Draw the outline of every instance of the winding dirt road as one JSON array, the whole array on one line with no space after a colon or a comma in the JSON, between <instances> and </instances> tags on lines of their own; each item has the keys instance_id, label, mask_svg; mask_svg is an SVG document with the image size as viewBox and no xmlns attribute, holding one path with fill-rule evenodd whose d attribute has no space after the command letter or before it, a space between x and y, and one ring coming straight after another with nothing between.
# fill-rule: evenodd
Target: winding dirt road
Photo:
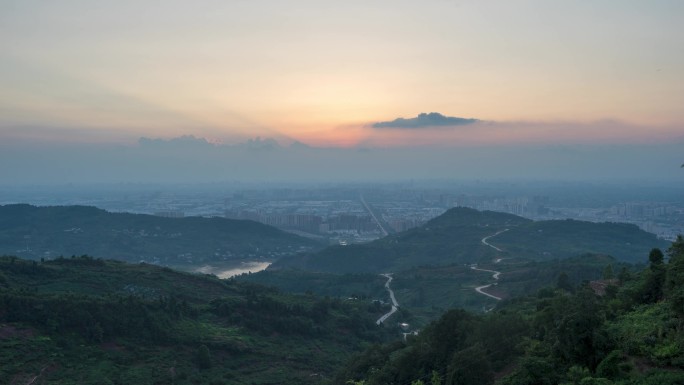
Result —
<instances>
[{"instance_id":1,"label":"winding dirt road","mask_svg":"<svg viewBox=\"0 0 684 385\"><path fill-rule=\"evenodd\" d=\"M499 252L503 252L503 250L489 243L488 240L493 237L509 230L510 229L504 229L493 234L485 237L481 240L482 244L492 248ZM496 300L501 300L502 298L485 292L484 290L496 284L494 283L491 284L485 285L477 287L474 290L479 293L488 297L492 298ZM477 265L471 265L470 268L474 270L481 271L489 272L493 273L492 278L498 280L501 273L497 271L485 269L481 269L477 268ZM503 258L497 258L494 263L499 263Z\"/></svg>"},{"instance_id":2,"label":"winding dirt road","mask_svg":"<svg viewBox=\"0 0 684 385\"><path fill-rule=\"evenodd\" d=\"M504 232L509 231L509 229L504 229L486 237L482 238L481 242L485 245L490 247L496 250L496 251L503 252L503 250L495 246L490 244L487 240Z\"/></svg>"},{"instance_id":3,"label":"winding dirt road","mask_svg":"<svg viewBox=\"0 0 684 385\"><path fill-rule=\"evenodd\" d=\"M376 322L377 326L381 324L388 318L398 310L399 305L396 299L393 291L390 287L390 284L393 278L392 273L380 274L388 279L386 283L385 282L385 287L389 293L392 303L392 307L390 311L379 318Z\"/></svg>"},{"instance_id":4,"label":"winding dirt road","mask_svg":"<svg viewBox=\"0 0 684 385\"><path fill-rule=\"evenodd\" d=\"M475 291L483 295L487 296L496 300L500 300L503 298L484 292L484 289L491 287L494 283L491 284L489 284L481 286L475 288ZM489 272L494 273L492 276L495 280L498 280L499 276L501 273L497 271L477 268L476 265L471 265L470 268L474 270Z\"/></svg>"},{"instance_id":5,"label":"winding dirt road","mask_svg":"<svg viewBox=\"0 0 684 385\"><path fill-rule=\"evenodd\" d=\"M388 279L384 285L390 296L392 307L390 311L379 318L376 322L377 326L381 324L398 310L399 305L396 299L393 291L390 286L391 281L393 280L392 273L380 274ZM503 250L489 243L488 240L489 239L510 229L505 229L481 239L481 243L494 249L499 252L503 252ZM473 290L481 294L496 300L501 300L502 298L485 292L483 291L496 283L489 284L477 287ZM477 265L472 265L469 267L473 270L488 272L493 273L492 277L494 280L498 280L501 272L492 270L477 268ZM499 263L503 258L497 258L494 263Z\"/></svg>"}]
</instances>

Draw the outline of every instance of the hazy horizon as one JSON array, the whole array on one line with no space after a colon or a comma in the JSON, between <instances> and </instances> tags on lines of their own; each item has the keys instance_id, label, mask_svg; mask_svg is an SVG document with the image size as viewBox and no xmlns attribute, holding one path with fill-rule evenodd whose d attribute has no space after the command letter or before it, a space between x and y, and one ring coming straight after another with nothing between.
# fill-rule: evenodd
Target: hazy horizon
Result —
<instances>
[{"instance_id":1,"label":"hazy horizon","mask_svg":"<svg viewBox=\"0 0 684 385\"><path fill-rule=\"evenodd\" d=\"M521 178L551 180L682 180L684 156L684 50L684 36L679 31L684 21L684 3L662 0L645 3L614 0L594 3L527 1L514 4L502 1L353 2L328 4L312 1L197 2L167 1L162 6L129 1L106 3L79 0L61 4L9 1L0 7L0 184L121 183L206 183L239 180L365 181L446 178Z\"/></svg>"},{"instance_id":2,"label":"hazy horizon","mask_svg":"<svg viewBox=\"0 0 684 385\"><path fill-rule=\"evenodd\" d=\"M0 162L4 165L0 170L1 185L23 184L162 183L206 183L236 181L258 182L275 181L329 182L382 181L440 179L506 179L596 181L677 181L682 172L679 165L682 143L642 145L570 145L556 144L542 145L442 147L426 146L377 148L369 147L339 148L323 148L307 146L297 142L286 146L272 139L258 138L234 145L208 143L205 139L188 136L169 140L143 138L135 145L107 144L88 144L9 146L1 145Z\"/></svg>"}]
</instances>

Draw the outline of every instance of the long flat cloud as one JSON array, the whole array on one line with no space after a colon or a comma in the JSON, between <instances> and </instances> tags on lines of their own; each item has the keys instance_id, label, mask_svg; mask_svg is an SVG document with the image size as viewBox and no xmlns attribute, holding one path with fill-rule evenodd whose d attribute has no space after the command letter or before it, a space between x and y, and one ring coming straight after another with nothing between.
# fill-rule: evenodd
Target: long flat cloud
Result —
<instances>
[{"instance_id":1,"label":"long flat cloud","mask_svg":"<svg viewBox=\"0 0 684 385\"><path fill-rule=\"evenodd\" d=\"M420 113L416 118L398 118L394 120L374 123L371 127L376 128L388 128L411 129L417 129L429 127L438 127L459 126L471 124L478 122L480 120L471 118L449 117L436 112L429 113Z\"/></svg>"}]
</instances>

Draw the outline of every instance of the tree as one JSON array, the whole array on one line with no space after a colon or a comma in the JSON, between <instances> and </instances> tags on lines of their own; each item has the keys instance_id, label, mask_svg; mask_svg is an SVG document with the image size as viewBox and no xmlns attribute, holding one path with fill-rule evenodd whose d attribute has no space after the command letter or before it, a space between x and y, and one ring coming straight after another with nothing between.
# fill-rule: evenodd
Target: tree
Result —
<instances>
[{"instance_id":1,"label":"tree","mask_svg":"<svg viewBox=\"0 0 684 385\"><path fill-rule=\"evenodd\" d=\"M649 256L649 261L651 265L658 265L663 263L664 257L663 253L662 252L659 248L654 248L650 251Z\"/></svg>"},{"instance_id":2,"label":"tree","mask_svg":"<svg viewBox=\"0 0 684 385\"><path fill-rule=\"evenodd\" d=\"M568 276L565 272L561 272L558 277L557 279L556 288L564 290L570 292L574 291L573 285L571 284Z\"/></svg>"},{"instance_id":3,"label":"tree","mask_svg":"<svg viewBox=\"0 0 684 385\"><path fill-rule=\"evenodd\" d=\"M679 318L684 318L684 238L679 234L668 250L669 262L668 262L665 286L665 293L672 308Z\"/></svg>"},{"instance_id":4,"label":"tree","mask_svg":"<svg viewBox=\"0 0 684 385\"><path fill-rule=\"evenodd\" d=\"M596 373L597 377L610 379L613 380L617 379L621 374L620 364L622 361L622 352L619 350L614 350L606 356L599 364L596 369Z\"/></svg>"},{"instance_id":5,"label":"tree","mask_svg":"<svg viewBox=\"0 0 684 385\"><path fill-rule=\"evenodd\" d=\"M434 370L433 369L431 376L430 385L442 385L442 379L438 372Z\"/></svg>"},{"instance_id":6,"label":"tree","mask_svg":"<svg viewBox=\"0 0 684 385\"><path fill-rule=\"evenodd\" d=\"M519 364L513 373L499 382L504 385L549 385L558 384L559 380L557 370L547 357L527 356L521 359Z\"/></svg>"},{"instance_id":7,"label":"tree","mask_svg":"<svg viewBox=\"0 0 684 385\"><path fill-rule=\"evenodd\" d=\"M468 336L472 334L474 316L461 309L452 309L445 313L438 321L433 324L422 333L423 338L427 338L431 346L429 358L433 368L445 367L448 363L449 357L451 357L454 351L462 349Z\"/></svg>"},{"instance_id":8,"label":"tree","mask_svg":"<svg viewBox=\"0 0 684 385\"><path fill-rule=\"evenodd\" d=\"M211 366L211 359L209 350L206 345L202 345L198 348L197 355L197 363L199 368L202 369L209 369Z\"/></svg>"},{"instance_id":9,"label":"tree","mask_svg":"<svg viewBox=\"0 0 684 385\"><path fill-rule=\"evenodd\" d=\"M603 273L602 275L604 280L607 280L615 278L613 269L612 265L609 264L604 268Z\"/></svg>"},{"instance_id":10,"label":"tree","mask_svg":"<svg viewBox=\"0 0 684 385\"><path fill-rule=\"evenodd\" d=\"M447 379L447 385L467 384L478 385L485 385L492 382L493 372L485 350L480 343L459 351L454 354L448 368Z\"/></svg>"},{"instance_id":11,"label":"tree","mask_svg":"<svg viewBox=\"0 0 684 385\"><path fill-rule=\"evenodd\" d=\"M606 339L604 332L601 328L603 317L601 305L593 291L587 286L583 286L571 300L562 303L562 307L558 308L558 312L555 331L556 342L553 346L555 355L561 362L580 364L593 370L600 360Z\"/></svg>"},{"instance_id":12,"label":"tree","mask_svg":"<svg viewBox=\"0 0 684 385\"><path fill-rule=\"evenodd\" d=\"M663 299L663 292L666 276L666 270L663 261L664 257L662 251L657 248L653 248L649 254L649 260L650 264L648 270L644 272L645 278L642 290L642 299L644 303L654 303Z\"/></svg>"},{"instance_id":13,"label":"tree","mask_svg":"<svg viewBox=\"0 0 684 385\"><path fill-rule=\"evenodd\" d=\"M620 284L623 284L628 281L632 278L630 273L628 269L626 269L628 268L623 266L618 274L618 279L620 282Z\"/></svg>"},{"instance_id":14,"label":"tree","mask_svg":"<svg viewBox=\"0 0 684 385\"><path fill-rule=\"evenodd\" d=\"M585 378L591 377L591 373L588 368L581 366L575 365L570 367L566 375L567 379L571 384L575 385L579 385L581 381Z\"/></svg>"}]
</instances>

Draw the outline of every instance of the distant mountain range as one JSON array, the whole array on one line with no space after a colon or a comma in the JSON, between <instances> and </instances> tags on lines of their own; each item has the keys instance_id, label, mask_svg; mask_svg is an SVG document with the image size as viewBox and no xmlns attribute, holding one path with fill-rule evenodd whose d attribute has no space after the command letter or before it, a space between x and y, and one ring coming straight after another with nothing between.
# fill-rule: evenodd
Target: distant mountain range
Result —
<instances>
[{"instance_id":1,"label":"distant mountain range","mask_svg":"<svg viewBox=\"0 0 684 385\"><path fill-rule=\"evenodd\" d=\"M362 245L336 246L326 248L312 240L252 221L197 217L169 218L141 214L111 213L94 207L80 206L62 206L42 207L20 204L0 206L0 253L34 259L87 254L93 256L135 262L145 262L174 266L197 266L202 264L249 259L275 261L271 268L296 268L304 270L339 273L400 271L418 266L484 263L500 258L520 258L539 261L571 257L586 253L610 255L623 262L646 262L649 250L654 247L667 248L668 243L634 225L619 223L596 223L572 220L534 221L510 214L464 208L454 208L419 227Z\"/></svg>"},{"instance_id":2,"label":"distant mountain range","mask_svg":"<svg viewBox=\"0 0 684 385\"><path fill-rule=\"evenodd\" d=\"M484 263L499 258L520 258L535 260L546 260L571 257L586 253L610 255L623 262L646 262L649 251L654 247L667 248L669 243L631 224L615 223L596 223L572 220L533 221L516 215L458 207L453 209L417 228L383 238L367 244L329 247L316 253L302 254L281 259L272 265L271 269L286 268L338 273L399 271L422 265L438 265Z\"/></svg>"},{"instance_id":3,"label":"distant mountain range","mask_svg":"<svg viewBox=\"0 0 684 385\"><path fill-rule=\"evenodd\" d=\"M168 218L142 214L112 213L94 207L80 206L64 206L40 207L24 204L0 206L0 254L13 255L34 259L87 254L93 256L133 262L142 261L166 265L195 265L214 262L247 259L257 259L272 260L301 251L318 249L321 245L311 240L254 221L198 217Z\"/></svg>"}]
</instances>

